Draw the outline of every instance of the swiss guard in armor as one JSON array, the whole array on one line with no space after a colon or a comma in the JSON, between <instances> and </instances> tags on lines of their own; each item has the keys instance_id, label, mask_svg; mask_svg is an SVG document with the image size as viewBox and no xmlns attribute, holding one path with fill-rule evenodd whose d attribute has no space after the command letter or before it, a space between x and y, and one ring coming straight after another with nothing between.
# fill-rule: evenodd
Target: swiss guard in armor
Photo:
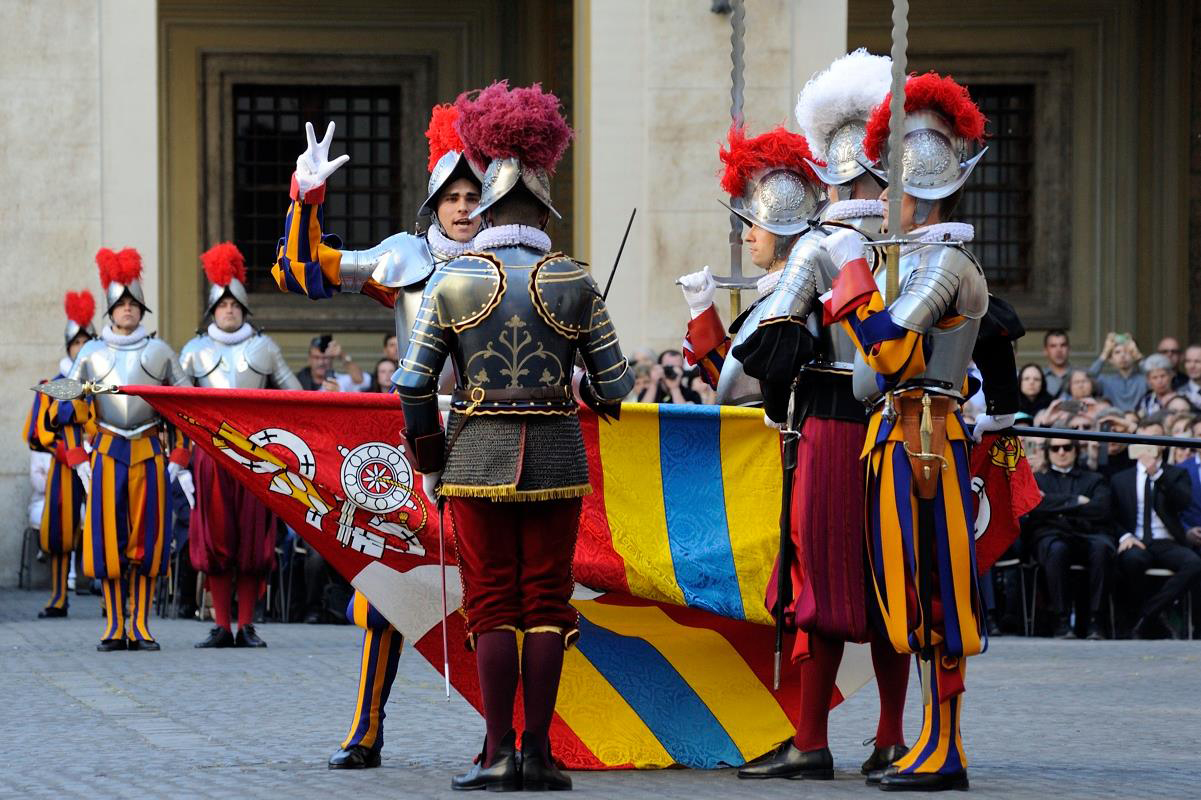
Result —
<instances>
[{"instance_id":1,"label":"swiss guard in armor","mask_svg":"<svg viewBox=\"0 0 1201 800\"><path fill-rule=\"evenodd\" d=\"M967 762L960 733L966 658L984 651L987 643L976 574L973 502L968 463L969 435L957 408L967 394L967 369L989 301L986 280L978 263L965 246L974 233L970 225L949 222L965 182L981 155L985 119L964 88L949 78L930 73L911 77L906 82L903 153L886 153L889 118L887 99L871 114L863 150L868 160L903 158L903 186L889 189L904 192L901 218L886 227L910 241L901 246L899 297L887 306L866 259L864 239L853 231L836 232L822 243L840 271L824 304L827 320L839 321L858 346L853 383L856 396L872 408L863 455L867 463L868 559L881 615L893 646L900 652L918 655L925 701L923 727L911 750L883 773L882 788L893 790L967 789Z\"/></svg>"},{"instance_id":2,"label":"swiss guard in armor","mask_svg":"<svg viewBox=\"0 0 1201 800\"><path fill-rule=\"evenodd\" d=\"M428 140L430 177L426 197L417 215L429 219L424 234L397 233L369 251L333 251L332 237L322 235L319 216L325 180L348 157L327 160L333 125L319 144L310 126L306 126L309 140L307 150L298 158L293 185L293 204L287 218L285 236L273 274L280 288L320 299L339 291L360 292L394 308L398 350L403 353L427 279L444 264L466 252L482 221L470 215L480 201L480 179L466 157L454 126L459 111L450 104L435 106L425 135ZM327 762L330 769L374 768L381 764L385 708L397 672L403 641L401 634L357 590L347 608L347 619L364 630L356 708L348 735ZM331 279L322 278L322 291L306 292L308 280L328 273ZM308 246L309 261L298 261L299 252ZM311 220L304 228L291 224L298 219ZM336 273L320 265L333 263L336 254ZM307 243L296 237L303 232Z\"/></svg>"},{"instance_id":3,"label":"swiss guard in armor","mask_svg":"<svg viewBox=\"0 0 1201 800\"><path fill-rule=\"evenodd\" d=\"M86 496L84 485L68 463L67 454L69 450L83 446L96 431L90 424L86 430L77 425L67 425L56 428L48 415L52 402L49 396L35 391L32 406L24 427L27 443L31 449L49 454L53 458L46 479L43 511L39 531L39 549L49 556L52 594L49 603L38 613L39 618L66 617L68 612L68 577L71 557L80 542L81 508ZM58 373L51 380L63 378L70 372L72 363L82 347L96 337L92 321L95 309L95 298L87 290L80 292L67 292L63 300L67 317L64 341L67 355L60 361Z\"/></svg>"},{"instance_id":4,"label":"swiss guard in armor","mask_svg":"<svg viewBox=\"0 0 1201 800\"><path fill-rule=\"evenodd\" d=\"M878 179L863 166L862 138L869 115L888 92L892 60L860 50L840 58L808 82L797 100L796 117L813 152L814 168L826 184L830 202L822 209L821 222L794 247L776 289L765 299L757 331L733 350L748 374L763 381L767 397L779 399L765 409L772 422L800 432L792 485L791 528L792 553L784 559L789 566L795 623L802 632L793 654L801 667L801 705L797 733L774 752L739 770L742 778L832 777L833 761L827 738L829 706L846 642L869 642L881 704L873 753L861 768L871 781L904 752L903 711L909 672L908 657L895 651L879 624L873 625L874 598L869 602L864 564L863 469L860 459L868 417L851 390L855 343L837 326L823 325L819 296L829 289L837 270L820 245L827 235L841 231L865 241L879 236L883 213ZM793 394L792 417L788 418L788 394Z\"/></svg>"},{"instance_id":5,"label":"swiss guard in armor","mask_svg":"<svg viewBox=\"0 0 1201 800\"><path fill-rule=\"evenodd\" d=\"M201 448L193 449L193 474L198 491L189 536L189 553L193 566L205 575L213 600L214 625L208 637L195 647L264 647L252 624L255 604L275 563L276 517L241 483L236 480ZM205 317L211 319L206 329L182 347L179 360L183 374L200 387L228 389L302 388L273 340L254 328L245 318L251 314L245 283L245 260L234 244L222 242L200 256L209 284ZM239 627L236 636L231 632L231 606L236 583Z\"/></svg>"},{"instance_id":6,"label":"swiss guard in armor","mask_svg":"<svg viewBox=\"0 0 1201 800\"><path fill-rule=\"evenodd\" d=\"M633 382L598 287L577 261L553 251L543 228L552 212L548 178L572 137L555 97L536 86L511 90L501 81L476 94L459 96L458 131L474 163L487 165L478 215L490 224L476 236L473 251L438 270L428 284L397 379L406 421L405 439L430 494L445 500L463 582L468 647L475 650L487 731L484 748L473 769L451 781L455 790L570 789L571 780L556 768L549 750L549 732L565 650L578 638L577 614L569 603L573 588L571 565L583 496L591 490L577 413L576 397L604 413L616 413ZM436 393L439 374L449 357L457 378L445 435L439 417ZM525 728L518 757L512 723L519 675L523 687ZM519 664L517 631L525 632ZM585 370L573 376L577 355Z\"/></svg>"},{"instance_id":7,"label":"swiss guard in armor","mask_svg":"<svg viewBox=\"0 0 1201 800\"><path fill-rule=\"evenodd\" d=\"M194 501L194 487L187 466L190 455L182 435L167 427L154 409L142 399L124 394L96 393L74 401L57 401L50 412L56 427L96 425L97 431L90 457L80 445L67 450L67 459L88 492L84 524L83 573L101 580L107 621L98 650L160 650L147 628L154 579L163 571L169 508L169 484L177 481L191 505ZM103 247L96 256L110 321L101 331L100 338L83 345L67 377L73 380L111 385L190 385L169 346L145 330L141 323L147 309L141 283L141 256L130 247L117 252Z\"/></svg>"},{"instance_id":8,"label":"swiss guard in armor","mask_svg":"<svg viewBox=\"0 0 1201 800\"><path fill-rule=\"evenodd\" d=\"M719 148L719 157L725 166L720 186L733 198L731 210L751 228L746 238L752 262L766 273L757 280L758 298L725 330L713 301L717 287L708 267L677 279L692 315L682 348L688 364L700 364L703 378L716 389L718 403L729 405L760 405L763 400L758 381L748 377L731 349L753 334L762 313L762 300L775 288L789 254L816 214L821 203L820 182L811 165L809 148L804 138L781 127L749 139L741 127L732 127L728 133L729 149Z\"/></svg>"}]
</instances>

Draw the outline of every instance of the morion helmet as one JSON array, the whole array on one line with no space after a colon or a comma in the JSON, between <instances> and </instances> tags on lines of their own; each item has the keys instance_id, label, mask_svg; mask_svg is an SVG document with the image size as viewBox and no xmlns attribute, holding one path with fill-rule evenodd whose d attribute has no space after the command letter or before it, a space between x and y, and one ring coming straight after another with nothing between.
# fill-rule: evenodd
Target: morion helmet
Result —
<instances>
[{"instance_id":1,"label":"morion helmet","mask_svg":"<svg viewBox=\"0 0 1201 800\"><path fill-rule=\"evenodd\" d=\"M543 91L540 84L510 89L506 81L499 81L476 93L463 93L455 101L460 114L455 126L470 158L477 166L487 165L483 177L480 203L471 216L479 216L521 183L555 216L561 218L551 203L550 179L574 133L563 117L558 98L554 94Z\"/></svg>"},{"instance_id":2,"label":"morion helmet","mask_svg":"<svg viewBox=\"0 0 1201 800\"><path fill-rule=\"evenodd\" d=\"M425 134L429 144L429 160L428 167L430 174L426 198L419 209L418 216L435 216L435 201L438 194L445 186L460 178L468 178L480 185L482 179L464 152L464 146L455 128L459 113L458 108L450 104L440 104L433 108L429 125Z\"/></svg>"},{"instance_id":3,"label":"morion helmet","mask_svg":"<svg viewBox=\"0 0 1201 800\"><path fill-rule=\"evenodd\" d=\"M150 309L146 306L141 280L142 270L142 258L135 248L125 248L117 252L107 248L102 248L97 251L95 258L99 272L100 281L105 293L106 314L110 314L114 306L127 294L139 305L144 313L150 313Z\"/></svg>"},{"instance_id":4,"label":"morion helmet","mask_svg":"<svg viewBox=\"0 0 1201 800\"><path fill-rule=\"evenodd\" d=\"M811 153L804 137L780 127L750 139L746 137L744 127L732 126L728 133L729 149L719 148L719 157L725 166L720 185L732 198L728 208L746 222L778 235L795 235L805 229L820 207L820 180L810 165Z\"/></svg>"},{"instance_id":5,"label":"morion helmet","mask_svg":"<svg viewBox=\"0 0 1201 800\"><path fill-rule=\"evenodd\" d=\"M795 111L797 122L813 153L813 159L809 163L823 182L829 185L841 185L851 182L866 171L863 161L863 141L869 116L889 92L892 61L887 57L873 55L861 48L837 59L827 68L810 79L799 94Z\"/></svg>"},{"instance_id":6,"label":"morion helmet","mask_svg":"<svg viewBox=\"0 0 1201 800\"><path fill-rule=\"evenodd\" d=\"M79 292L67 291L64 297L64 307L67 317L67 321L64 333L64 346L68 348L72 341L82 334L89 339L96 339L96 332L92 322L95 310L95 298L89 290L84 290Z\"/></svg>"},{"instance_id":7,"label":"morion helmet","mask_svg":"<svg viewBox=\"0 0 1201 800\"><path fill-rule=\"evenodd\" d=\"M228 295L234 298L242 307L245 314L251 314L248 301L248 294L245 286L246 274L244 257L232 242L225 242L216 245L203 253L200 258L205 273L210 283L206 301L205 315L211 315L222 298Z\"/></svg>"},{"instance_id":8,"label":"morion helmet","mask_svg":"<svg viewBox=\"0 0 1201 800\"><path fill-rule=\"evenodd\" d=\"M905 95L904 142L902 155L904 192L919 199L934 200L947 197L962 187L988 148L983 146L985 118L964 87L950 78L931 72L921 75L912 75L906 80ZM891 92L873 111L868 122L864 142L865 160L874 163L869 169L886 181L889 158L888 144Z\"/></svg>"}]
</instances>

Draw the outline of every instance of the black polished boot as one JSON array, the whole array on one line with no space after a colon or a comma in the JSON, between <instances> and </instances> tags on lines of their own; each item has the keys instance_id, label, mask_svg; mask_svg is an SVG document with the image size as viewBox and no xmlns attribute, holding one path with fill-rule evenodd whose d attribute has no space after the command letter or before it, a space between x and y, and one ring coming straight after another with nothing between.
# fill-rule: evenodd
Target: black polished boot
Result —
<instances>
[{"instance_id":1,"label":"black polished boot","mask_svg":"<svg viewBox=\"0 0 1201 800\"><path fill-rule=\"evenodd\" d=\"M157 641L151 640L135 640L128 641L127 649L131 651L160 651L161 647Z\"/></svg>"},{"instance_id":2,"label":"black polished boot","mask_svg":"<svg viewBox=\"0 0 1201 800\"><path fill-rule=\"evenodd\" d=\"M739 769L738 777L742 779L761 779L776 778L829 780L833 777L833 767L832 754L828 748L801 752L790 739L782 743L774 750L756 759Z\"/></svg>"},{"instance_id":3,"label":"black polished boot","mask_svg":"<svg viewBox=\"0 0 1201 800\"><path fill-rule=\"evenodd\" d=\"M235 643L237 647L241 647L262 648L267 646L266 642L259 638L252 623L242 626L240 626L235 638Z\"/></svg>"},{"instance_id":4,"label":"black polished boot","mask_svg":"<svg viewBox=\"0 0 1201 800\"><path fill-rule=\"evenodd\" d=\"M41 610L37 615L39 619L56 618L64 618L68 616L68 612L67 608L48 607Z\"/></svg>"},{"instance_id":5,"label":"black polished boot","mask_svg":"<svg viewBox=\"0 0 1201 800\"><path fill-rule=\"evenodd\" d=\"M328 769L360 769L375 768L381 766L381 757L380 752L360 745L354 745L337 750L328 760Z\"/></svg>"},{"instance_id":6,"label":"black polished boot","mask_svg":"<svg viewBox=\"0 0 1201 800\"><path fill-rule=\"evenodd\" d=\"M497 792L520 791L522 787L522 770L515 744L515 732L511 729L497 746L492 764L485 764L487 749L487 743L469 771L452 778L452 790L467 791L484 789Z\"/></svg>"},{"instance_id":7,"label":"black polished boot","mask_svg":"<svg viewBox=\"0 0 1201 800\"><path fill-rule=\"evenodd\" d=\"M193 645L196 648L226 648L235 646L235 639L233 634L228 629L218 625L211 628L209 635L206 639Z\"/></svg>"},{"instance_id":8,"label":"black polished boot","mask_svg":"<svg viewBox=\"0 0 1201 800\"><path fill-rule=\"evenodd\" d=\"M122 651L127 649L127 643L125 639L107 639L100 641L96 649L101 652Z\"/></svg>"},{"instance_id":9,"label":"black polished boot","mask_svg":"<svg viewBox=\"0 0 1201 800\"><path fill-rule=\"evenodd\" d=\"M568 791L572 789L572 779L560 770L549 753L549 744L546 748L547 755L543 755L543 748L539 746L533 750L526 750L528 733L523 735L523 748L521 754L522 787L526 791Z\"/></svg>"},{"instance_id":10,"label":"black polished boot","mask_svg":"<svg viewBox=\"0 0 1201 800\"><path fill-rule=\"evenodd\" d=\"M861 766L861 772L865 775L867 784L878 784L889 767L895 762L908 753L909 748L902 744L898 744L883 748L874 748L873 753Z\"/></svg>"},{"instance_id":11,"label":"black polished boot","mask_svg":"<svg viewBox=\"0 0 1201 800\"><path fill-rule=\"evenodd\" d=\"M932 791L965 790L969 789L968 777L966 771L948 774L940 773L910 773L902 774L888 769L882 778L879 785L881 790L888 791Z\"/></svg>"}]
</instances>

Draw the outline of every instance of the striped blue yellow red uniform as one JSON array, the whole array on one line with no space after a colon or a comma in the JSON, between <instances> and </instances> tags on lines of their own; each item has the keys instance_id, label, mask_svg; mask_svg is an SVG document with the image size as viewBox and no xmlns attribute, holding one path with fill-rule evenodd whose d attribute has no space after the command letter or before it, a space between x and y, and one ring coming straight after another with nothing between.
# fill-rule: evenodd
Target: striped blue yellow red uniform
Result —
<instances>
[{"instance_id":1,"label":"striped blue yellow red uniform","mask_svg":"<svg viewBox=\"0 0 1201 800\"><path fill-rule=\"evenodd\" d=\"M26 442L31 449L50 453L53 458L46 480L43 512L39 528L39 547L50 559L52 597L45 608L64 609L68 607L67 583L71 554L79 546L81 529L81 508L85 495L82 483L67 462L67 450L79 445L81 439L88 434L75 425L69 425L57 430L52 427L48 414L53 401L47 395L36 392L24 426ZM58 373L53 380L65 377Z\"/></svg>"},{"instance_id":2,"label":"striped blue yellow red uniform","mask_svg":"<svg viewBox=\"0 0 1201 800\"><path fill-rule=\"evenodd\" d=\"M347 617L350 622L364 629L358 692L355 713L348 735L341 745L343 749L359 746L375 751L381 750L383 743L383 721L385 717L385 708L396 674L404 638L367 600L360 592L356 591L347 608Z\"/></svg>"},{"instance_id":3,"label":"striped blue yellow red uniform","mask_svg":"<svg viewBox=\"0 0 1201 800\"><path fill-rule=\"evenodd\" d=\"M968 435L959 413L948 415L937 492L932 500L918 500L914 490L914 477L898 417L886 419L883 404L872 413L862 456L867 460L867 517L868 557L876 596L888 637L899 652L918 653L925 698L922 729L914 748L894 765L903 773L960 773L968 766L959 729L967 657L983 652L988 647L977 581ZM899 327L890 316L869 272L853 285L863 287L862 295L840 306L836 286L833 312L878 377L877 384L886 392L925 372L925 335ZM927 547L935 555L932 573L918 574L919 555ZM920 597L929 592L931 620L924 619ZM919 504L927 504L928 526L919 525ZM923 389L900 389L893 396L921 396ZM936 323L941 326L957 324L963 319L953 314ZM857 263L844 268L843 274L854 279ZM921 540L932 535L932 544Z\"/></svg>"},{"instance_id":4,"label":"striped blue yellow red uniform","mask_svg":"<svg viewBox=\"0 0 1201 800\"><path fill-rule=\"evenodd\" d=\"M683 345L683 354L687 363L700 367L702 377L709 386L716 388L721 372L731 344L731 339L726 331L714 304L689 322Z\"/></svg>"}]
</instances>

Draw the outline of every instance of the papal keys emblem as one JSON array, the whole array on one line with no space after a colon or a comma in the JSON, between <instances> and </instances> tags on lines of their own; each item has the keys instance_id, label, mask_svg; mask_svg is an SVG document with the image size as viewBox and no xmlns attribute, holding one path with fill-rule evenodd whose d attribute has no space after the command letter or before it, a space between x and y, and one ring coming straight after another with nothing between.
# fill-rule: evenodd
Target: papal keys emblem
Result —
<instances>
[{"instance_id":1,"label":"papal keys emblem","mask_svg":"<svg viewBox=\"0 0 1201 800\"><path fill-rule=\"evenodd\" d=\"M351 450L339 447L343 459L340 478L343 490L350 501L362 509L379 514L384 514L399 510L406 505L410 498L413 484L413 472L405 456L394 446L379 442L368 442L357 446Z\"/></svg>"}]
</instances>

